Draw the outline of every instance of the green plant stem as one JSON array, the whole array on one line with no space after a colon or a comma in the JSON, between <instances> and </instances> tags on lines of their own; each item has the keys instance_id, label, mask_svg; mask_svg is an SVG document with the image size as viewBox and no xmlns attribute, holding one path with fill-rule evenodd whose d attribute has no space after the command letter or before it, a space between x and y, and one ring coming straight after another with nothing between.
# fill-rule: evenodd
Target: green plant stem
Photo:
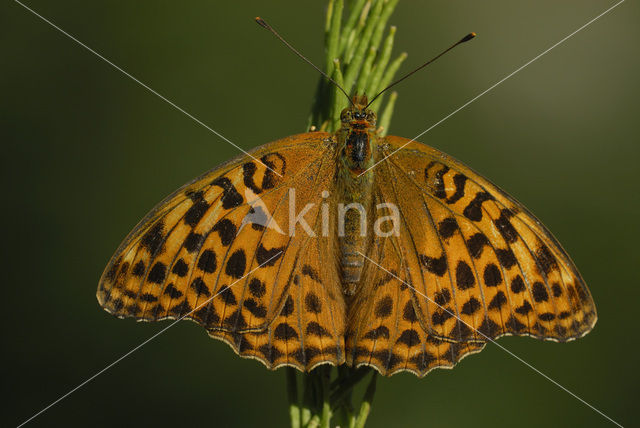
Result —
<instances>
[{"instance_id":1,"label":"green plant stem","mask_svg":"<svg viewBox=\"0 0 640 428\"><path fill-rule=\"evenodd\" d=\"M390 64L383 76L379 85L378 92L382 90L390 84L395 74L404 60L408 57L406 53L402 53ZM370 108L375 111L379 109L384 99L384 94L379 97L373 102Z\"/></svg>"},{"instance_id":2,"label":"green plant stem","mask_svg":"<svg viewBox=\"0 0 640 428\"><path fill-rule=\"evenodd\" d=\"M312 379L310 374L305 374L303 377L303 403L301 413L301 424L303 428L309 426L312 415Z\"/></svg>"},{"instance_id":3,"label":"green plant stem","mask_svg":"<svg viewBox=\"0 0 640 428\"><path fill-rule=\"evenodd\" d=\"M325 38L325 68L328 74L352 96L354 91L372 97L391 82L407 54L402 54L391 62L391 58L396 28L391 26L385 38L385 29L398 0L329 0L324 30ZM287 386L291 427L296 428L329 428L334 424L342 427L363 428L370 412L376 385L376 373L369 367L357 368L342 365L336 369L337 375L332 383L332 366L322 365L302 375L301 389L298 388L297 375L294 369L287 368ZM327 132L335 132L340 126L340 113L349 102L339 90L322 77L317 84L308 125ZM389 98L388 103L384 104L382 95L370 108L376 113L383 106L379 122L379 135L386 133L390 124L397 95L394 91ZM361 402L357 402L354 390L371 372L371 377ZM347 17L343 22L345 8Z\"/></svg>"},{"instance_id":4,"label":"green plant stem","mask_svg":"<svg viewBox=\"0 0 640 428\"><path fill-rule=\"evenodd\" d=\"M377 62L374 67L374 69L370 75L370 78L365 93L371 97L375 96L375 92L380 88L380 84L383 74L386 69L389 62L393 46L396 30L396 26L390 26L389 33L385 40Z\"/></svg>"},{"instance_id":5,"label":"green plant stem","mask_svg":"<svg viewBox=\"0 0 640 428\"><path fill-rule=\"evenodd\" d=\"M356 26L349 36L346 48L342 56L345 63L350 63L353 57L355 51L358 46L356 40L359 36L365 27L370 9L371 11L372 0L368 0L364 5L358 17Z\"/></svg>"},{"instance_id":6,"label":"green plant stem","mask_svg":"<svg viewBox=\"0 0 640 428\"><path fill-rule=\"evenodd\" d=\"M340 115L343 104L342 101L344 100L343 95L340 91L335 90L331 93L333 93L331 116L334 120L330 121L331 127L330 131L333 132L339 128L340 124ZM344 86L344 80L341 69L340 65L340 61L337 57L334 61L334 65L335 65L333 78L339 85Z\"/></svg>"},{"instance_id":7,"label":"green plant stem","mask_svg":"<svg viewBox=\"0 0 640 428\"><path fill-rule=\"evenodd\" d=\"M339 50L338 54L342 54L346 47L349 39L352 35L356 23L364 7L367 0L357 0L355 4L352 5L350 13L344 26L341 33L340 41Z\"/></svg>"},{"instance_id":8,"label":"green plant stem","mask_svg":"<svg viewBox=\"0 0 640 428\"><path fill-rule=\"evenodd\" d=\"M343 0L331 0L328 7L327 18L327 23L329 26L326 38L326 46L327 44L325 63L327 67L325 71L330 77L333 72L333 60L338 57L338 53L340 41L341 23L344 4L343 5Z\"/></svg>"},{"instance_id":9,"label":"green plant stem","mask_svg":"<svg viewBox=\"0 0 640 428\"><path fill-rule=\"evenodd\" d=\"M322 390L322 407L321 428L330 428L331 413L330 392L330 382L331 366L322 366L320 376L321 376L320 383Z\"/></svg>"},{"instance_id":10,"label":"green plant stem","mask_svg":"<svg viewBox=\"0 0 640 428\"><path fill-rule=\"evenodd\" d=\"M301 416L300 408L300 404L298 401L297 375L295 369L291 367L285 367L286 374L287 394L289 405L289 411L291 426L291 428L300 428Z\"/></svg>"},{"instance_id":11,"label":"green plant stem","mask_svg":"<svg viewBox=\"0 0 640 428\"><path fill-rule=\"evenodd\" d=\"M377 372L374 371L365 393L355 425L356 428L363 428L365 424L371 409L371 405L375 394L377 378Z\"/></svg>"},{"instance_id":12,"label":"green plant stem","mask_svg":"<svg viewBox=\"0 0 640 428\"><path fill-rule=\"evenodd\" d=\"M374 30L379 19L379 16L382 9L383 1L381 0L377 0L374 4L373 8L368 18L363 32L358 42L357 47L344 75L345 90L350 92L360 70L366 52L370 42Z\"/></svg>"},{"instance_id":13,"label":"green plant stem","mask_svg":"<svg viewBox=\"0 0 640 428\"><path fill-rule=\"evenodd\" d=\"M388 131L388 127L389 127L395 104L398 95L395 91L390 94L389 100L382 113L380 119L378 123L380 135L383 136L387 135Z\"/></svg>"}]
</instances>

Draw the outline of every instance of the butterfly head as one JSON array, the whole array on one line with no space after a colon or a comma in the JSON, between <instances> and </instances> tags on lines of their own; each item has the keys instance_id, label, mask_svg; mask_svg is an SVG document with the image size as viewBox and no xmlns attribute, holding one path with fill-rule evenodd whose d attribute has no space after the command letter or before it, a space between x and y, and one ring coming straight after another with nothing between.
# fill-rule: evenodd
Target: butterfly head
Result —
<instances>
[{"instance_id":1,"label":"butterfly head","mask_svg":"<svg viewBox=\"0 0 640 428\"><path fill-rule=\"evenodd\" d=\"M367 99L366 95L355 95L352 99L352 104L341 112L341 127L338 134L343 142L342 157L347 167L355 174L359 174L368 168L372 162L372 137L375 133L377 117L373 111L367 108Z\"/></svg>"}]
</instances>

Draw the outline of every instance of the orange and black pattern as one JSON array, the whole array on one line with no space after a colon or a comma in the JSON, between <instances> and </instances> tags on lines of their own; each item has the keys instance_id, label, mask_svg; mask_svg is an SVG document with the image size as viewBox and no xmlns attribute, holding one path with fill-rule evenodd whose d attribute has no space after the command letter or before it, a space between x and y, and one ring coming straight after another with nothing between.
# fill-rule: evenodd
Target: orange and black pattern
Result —
<instances>
[{"instance_id":1,"label":"orange and black pattern","mask_svg":"<svg viewBox=\"0 0 640 428\"><path fill-rule=\"evenodd\" d=\"M526 335L548 340L569 341L589 332L597 320L592 297L572 261L546 228L518 202L458 161L427 146L398 137L379 138L372 148L376 160L392 154L373 170L373 202L390 202L400 207L400 236L372 237L367 247L360 281L353 296L343 291L335 219L323 224L323 204L333 213L347 189L335 188L340 170L340 144L334 134L315 132L290 137L252 150L253 159L242 156L203 175L165 199L144 218L118 249L101 277L97 294L99 303L113 315L148 321L186 318L203 325L211 336L229 344L240 356L259 360L271 369L286 365L307 371L322 363L371 366L387 376L404 370L422 376L435 367L451 368L463 357L482 350L486 342L504 335ZM297 224L292 232L242 220L261 213L252 200L258 197L281 228L290 227L290 189L295 189L296 213L307 204L312 204L303 217L317 235L311 236ZM318 232L325 227L330 232L326 236Z\"/></svg>"}]
</instances>

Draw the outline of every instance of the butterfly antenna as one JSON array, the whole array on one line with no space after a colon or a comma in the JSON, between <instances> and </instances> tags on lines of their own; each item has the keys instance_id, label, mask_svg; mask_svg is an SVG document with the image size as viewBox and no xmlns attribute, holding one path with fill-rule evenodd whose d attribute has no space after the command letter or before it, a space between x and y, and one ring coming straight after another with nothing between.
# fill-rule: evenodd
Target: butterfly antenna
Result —
<instances>
[{"instance_id":1,"label":"butterfly antenna","mask_svg":"<svg viewBox=\"0 0 640 428\"><path fill-rule=\"evenodd\" d=\"M315 69L322 75L337 87L347 98L353 106L353 102L347 93L335 80L330 77L322 70L314 64L297 50L290 44L272 27L265 21L261 17L256 17L255 20L259 25L269 31L274 35L284 44L291 50L299 57Z\"/></svg>"},{"instance_id":2,"label":"butterfly antenna","mask_svg":"<svg viewBox=\"0 0 640 428\"><path fill-rule=\"evenodd\" d=\"M476 37L476 33L472 32L465 36L457 42L433 58L412 71L408 73L383 89L376 95L371 99L367 106L371 105L374 101L377 98L383 93L392 87L396 85L428 65L436 60L457 46L472 39Z\"/></svg>"}]
</instances>

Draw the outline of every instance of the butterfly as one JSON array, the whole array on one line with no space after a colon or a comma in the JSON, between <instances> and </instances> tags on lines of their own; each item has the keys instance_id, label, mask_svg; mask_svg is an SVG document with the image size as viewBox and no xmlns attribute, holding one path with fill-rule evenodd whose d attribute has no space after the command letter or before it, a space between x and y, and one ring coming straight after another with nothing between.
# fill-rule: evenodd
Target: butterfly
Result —
<instances>
[{"instance_id":1,"label":"butterfly","mask_svg":"<svg viewBox=\"0 0 640 428\"><path fill-rule=\"evenodd\" d=\"M387 376L404 370L422 376L434 368L450 368L466 356L481 351L487 342L508 334L563 342L579 338L591 330L597 319L594 302L578 270L556 239L526 208L495 185L449 155L421 143L396 136L381 136L376 129L376 114L368 108L368 97L355 95L342 114L338 132L308 132L268 143L217 167L190 182L163 200L136 226L116 251L99 281L97 296L100 306L117 317L141 320L188 319L203 325L211 337L226 342L239 356L256 359L271 369L289 365L306 372L321 364L369 366Z\"/></svg>"}]
</instances>

